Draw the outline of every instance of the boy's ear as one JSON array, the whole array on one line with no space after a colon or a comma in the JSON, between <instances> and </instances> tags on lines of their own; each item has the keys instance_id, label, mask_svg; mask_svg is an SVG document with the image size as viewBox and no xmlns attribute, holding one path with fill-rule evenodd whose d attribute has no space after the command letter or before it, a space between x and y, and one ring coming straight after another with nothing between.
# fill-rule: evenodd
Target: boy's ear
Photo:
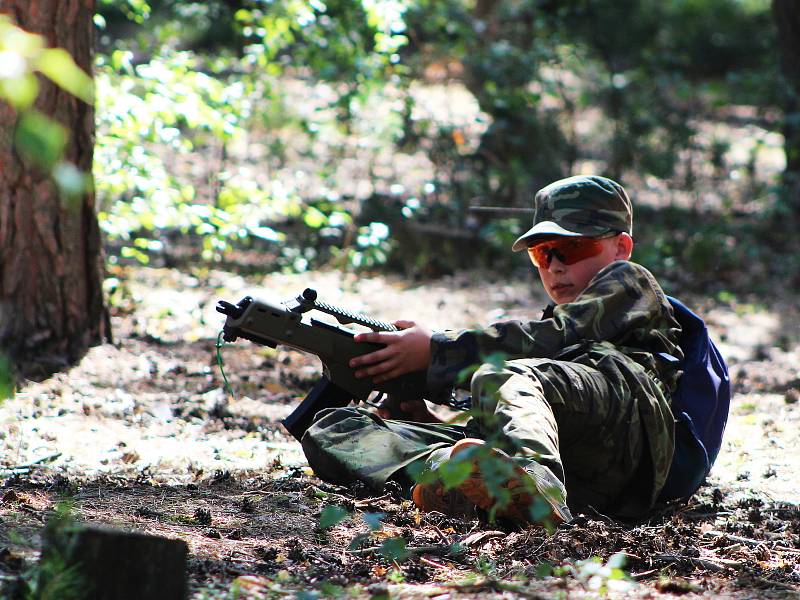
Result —
<instances>
[{"instance_id":1,"label":"boy's ear","mask_svg":"<svg viewBox=\"0 0 800 600\"><path fill-rule=\"evenodd\" d=\"M632 254L634 242L631 236L627 233L622 232L617 239L617 247L616 260L629 260Z\"/></svg>"}]
</instances>

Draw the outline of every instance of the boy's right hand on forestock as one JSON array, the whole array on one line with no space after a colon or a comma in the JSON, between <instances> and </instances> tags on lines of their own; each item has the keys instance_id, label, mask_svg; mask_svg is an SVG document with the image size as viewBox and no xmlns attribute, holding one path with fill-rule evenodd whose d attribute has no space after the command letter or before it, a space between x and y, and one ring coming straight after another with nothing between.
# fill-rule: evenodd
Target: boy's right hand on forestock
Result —
<instances>
[{"instance_id":1,"label":"boy's right hand on forestock","mask_svg":"<svg viewBox=\"0 0 800 600\"><path fill-rule=\"evenodd\" d=\"M349 366L355 370L355 376L359 378L371 376L376 384L399 376L408 373L427 369L430 361L430 343L432 332L412 321L399 320L392 323L400 330L395 332L372 332L356 334L354 341L359 342L370 342L384 344L384 348L351 359Z\"/></svg>"}]
</instances>

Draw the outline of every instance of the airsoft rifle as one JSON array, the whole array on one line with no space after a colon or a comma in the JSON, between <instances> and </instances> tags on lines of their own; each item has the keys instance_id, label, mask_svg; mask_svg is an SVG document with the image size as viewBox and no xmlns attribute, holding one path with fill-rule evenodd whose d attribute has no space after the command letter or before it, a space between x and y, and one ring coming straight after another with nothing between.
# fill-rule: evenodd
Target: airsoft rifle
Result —
<instances>
[{"instance_id":1,"label":"airsoft rifle","mask_svg":"<svg viewBox=\"0 0 800 600\"><path fill-rule=\"evenodd\" d=\"M223 329L223 340L233 342L239 337L274 348L279 344L315 354L322 360L324 374L301 403L281 424L299 441L317 413L324 408L346 406L352 400L368 401L373 392L386 393L387 399L382 405L391 409L402 401L426 397L426 371L413 372L376 385L370 377L356 378L348 363L351 358L379 349L383 344L357 342L353 339L356 331L342 326L355 323L377 331L397 331L396 327L361 314L356 314L317 300L317 292L307 288L303 293L292 300L277 305L247 296L234 305L221 299L215 309L227 317ZM306 319L306 313L315 310L334 316L340 325L312 318Z\"/></svg>"}]
</instances>

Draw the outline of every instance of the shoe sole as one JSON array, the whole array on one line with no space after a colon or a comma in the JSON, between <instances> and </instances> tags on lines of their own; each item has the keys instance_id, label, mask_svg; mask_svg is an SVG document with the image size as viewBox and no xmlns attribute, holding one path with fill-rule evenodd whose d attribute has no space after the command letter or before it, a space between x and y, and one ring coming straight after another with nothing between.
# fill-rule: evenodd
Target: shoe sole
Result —
<instances>
[{"instance_id":1,"label":"shoe sole","mask_svg":"<svg viewBox=\"0 0 800 600\"><path fill-rule=\"evenodd\" d=\"M429 484L417 484L412 491L412 499L418 508L426 512L439 512L446 515L464 518L475 516L475 505L466 498L457 487L446 491L440 481Z\"/></svg>"},{"instance_id":2,"label":"shoe sole","mask_svg":"<svg viewBox=\"0 0 800 600\"><path fill-rule=\"evenodd\" d=\"M544 493L531 493L531 487L524 484L525 480L531 480L532 488L538 490L532 477L525 469L515 464L509 456L500 450L492 448L491 452L496 458L505 462L511 466L516 476L505 482L502 487L508 490L511 499L505 506L497 508L496 515L522 522L533 522L530 512L531 505L535 502L537 497L542 497L548 504L551 512L544 518L558 524L568 521L567 516L561 508L556 508ZM458 488L466 498L480 508L488 512L492 509L496 502L480 475L480 470L476 461L473 465L472 475L467 478ZM451 460L472 448L485 446L485 441L474 439L464 439L454 444L450 456Z\"/></svg>"}]
</instances>

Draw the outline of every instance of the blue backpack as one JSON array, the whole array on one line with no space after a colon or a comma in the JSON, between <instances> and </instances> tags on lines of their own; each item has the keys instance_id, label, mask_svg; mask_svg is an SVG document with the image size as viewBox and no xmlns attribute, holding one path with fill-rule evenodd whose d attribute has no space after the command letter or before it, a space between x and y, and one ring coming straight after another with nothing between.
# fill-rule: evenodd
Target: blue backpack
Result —
<instances>
[{"instance_id":1,"label":"blue backpack","mask_svg":"<svg viewBox=\"0 0 800 600\"><path fill-rule=\"evenodd\" d=\"M731 395L729 374L724 360L708 334L704 321L678 300L668 296L676 318L683 329L679 343L684 355L682 366L683 373L672 397L672 410L676 420L675 439L675 450L671 467L659 500L688 499L702 484L709 472L719 452L728 415Z\"/></svg>"}]
</instances>

